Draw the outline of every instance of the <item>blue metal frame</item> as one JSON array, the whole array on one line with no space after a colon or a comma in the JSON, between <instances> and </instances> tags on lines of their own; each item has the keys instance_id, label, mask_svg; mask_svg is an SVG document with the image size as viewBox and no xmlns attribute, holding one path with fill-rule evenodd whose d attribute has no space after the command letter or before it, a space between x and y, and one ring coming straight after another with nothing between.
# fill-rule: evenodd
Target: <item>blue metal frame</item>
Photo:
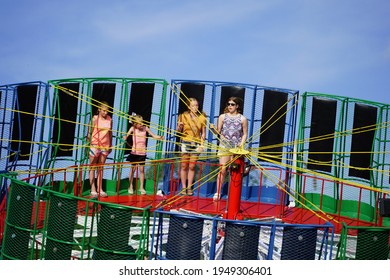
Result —
<instances>
[{"instance_id":1,"label":"blue metal frame","mask_svg":"<svg viewBox=\"0 0 390 280\"><path fill-rule=\"evenodd\" d=\"M219 116L217 100L217 95L221 87L227 86L241 87L251 91L244 93L247 95L254 94L250 100L246 100L245 105L246 111L252 112L248 117L248 136L255 134L254 127L256 122L262 122L261 118L255 120L255 110L256 106L261 106L262 104L260 99L264 90L274 91L287 93L289 96L288 106L295 106L287 112L285 128L285 143L290 143L284 147L285 158L284 162L293 167L293 156L295 132L297 117L297 113L298 107L296 103L298 97L299 91L251 84L201 80L193 80L173 79L171 82L171 88L168 106L168 114L167 127L168 131L175 131L178 117L179 99L174 90L175 86L180 87L181 84L186 83L200 84L211 87L211 102L210 111L205 111L210 123L214 123ZM257 200L257 197L252 197L251 192L250 177L248 176L243 180L242 199L247 200ZM283 164L279 165L273 163L263 162L258 162L263 166L277 167L285 171L284 181L288 186L291 181L291 177L288 171L292 168L286 168ZM275 203L279 203L280 195L280 191L276 185L272 188L264 188L264 192L270 192L264 195L272 198ZM164 184L163 189L164 193L168 194L171 177L171 168L167 165L164 169ZM175 151L175 146L176 136L171 135L168 139L169 143L166 147L165 152L168 158L172 158L172 152ZM215 183L209 182L208 187L202 189L201 196L206 197L212 195L215 191ZM216 140L209 130L207 137L207 141L211 143ZM253 141L249 144L249 148L254 147L259 147L259 141ZM288 194L284 198L284 204L288 204L289 200ZM209 158L206 162L212 162ZM179 90L175 89L176 93Z\"/></svg>"},{"instance_id":2,"label":"blue metal frame","mask_svg":"<svg viewBox=\"0 0 390 280\"><path fill-rule=\"evenodd\" d=\"M271 260L276 258L273 254L277 246L275 245L276 235L276 231L288 227L298 229L315 229L318 231L323 231L321 243L319 244L320 248L316 246L316 250L319 250L318 259L325 260L331 260L334 242L334 227L331 223L327 222L321 225L317 224L289 224L274 220L270 221L242 220L230 220L224 219L214 216L215 217L208 216L166 211L162 209L158 209L154 211L154 218L150 249L150 259L163 260L168 259L162 255L163 251L163 239L165 234L163 232L163 217L167 217L174 216L184 218L192 219L196 218L211 221L212 225L212 230L209 247L209 255L207 259L212 260L216 259L216 249L218 230L218 224L230 223L237 225L257 227L270 227L269 243L267 255L266 259ZM170 235L169 231L166 235ZM255 243L253 246L257 246Z\"/></svg>"}]
</instances>

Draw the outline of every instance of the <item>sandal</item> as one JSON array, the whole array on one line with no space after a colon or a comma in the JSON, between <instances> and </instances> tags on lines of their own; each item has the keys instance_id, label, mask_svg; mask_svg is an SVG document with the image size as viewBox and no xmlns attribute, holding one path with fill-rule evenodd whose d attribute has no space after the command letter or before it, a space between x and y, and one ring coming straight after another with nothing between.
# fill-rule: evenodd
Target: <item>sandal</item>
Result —
<instances>
[{"instance_id":1,"label":"sandal","mask_svg":"<svg viewBox=\"0 0 390 280\"><path fill-rule=\"evenodd\" d=\"M130 189L129 187L128 192L129 194L133 194L134 193L133 189Z\"/></svg>"},{"instance_id":2,"label":"sandal","mask_svg":"<svg viewBox=\"0 0 390 280\"><path fill-rule=\"evenodd\" d=\"M91 191L90 194L92 198L97 198L98 197L98 193L96 192Z\"/></svg>"},{"instance_id":3,"label":"sandal","mask_svg":"<svg viewBox=\"0 0 390 280\"><path fill-rule=\"evenodd\" d=\"M190 188L188 188L187 191L187 195L192 196L193 194L193 190Z\"/></svg>"},{"instance_id":4,"label":"sandal","mask_svg":"<svg viewBox=\"0 0 390 280\"><path fill-rule=\"evenodd\" d=\"M101 198L102 197L107 197L108 196L106 192L102 191L100 193Z\"/></svg>"},{"instance_id":5,"label":"sandal","mask_svg":"<svg viewBox=\"0 0 390 280\"><path fill-rule=\"evenodd\" d=\"M140 192L143 196L144 195L146 194L146 190L145 189L141 189Z\"/></svg>"},{"instance_id":6,"label":"sandal","mask_svg":"<svg viewBox=\"0 0 390 280\"><path fill-rule=\"evenodd\" d=\"M213 197L214 202L215 201L220 200L220 194L216 193L215 193Z\"/></svg>"},{"instance_id":7,"label":"sandal","mask_svg":"<svg viewBox=\"0 0 390 280\"><path fill-rule=\"evenodd\" d=\"M187 188L182 188L179 193L179 195L187 195Z\"/></svg>"}]
</instances>

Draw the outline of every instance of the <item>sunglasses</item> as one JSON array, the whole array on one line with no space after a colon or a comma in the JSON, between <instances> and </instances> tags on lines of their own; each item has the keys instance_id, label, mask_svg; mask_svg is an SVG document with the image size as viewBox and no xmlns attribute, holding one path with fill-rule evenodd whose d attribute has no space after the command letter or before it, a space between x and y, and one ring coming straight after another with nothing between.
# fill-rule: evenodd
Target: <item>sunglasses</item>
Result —
<instances>
[{"instance_id":1,"label":"sunglasses","mask_svg":"<svg viewBox=\"0 0 390 280\"><path fill-rule=\"evenodd\" d=\"M227 105L230 106L236 106L236 103L234 103L228 102Z\"/></svg>"}]
</instances>

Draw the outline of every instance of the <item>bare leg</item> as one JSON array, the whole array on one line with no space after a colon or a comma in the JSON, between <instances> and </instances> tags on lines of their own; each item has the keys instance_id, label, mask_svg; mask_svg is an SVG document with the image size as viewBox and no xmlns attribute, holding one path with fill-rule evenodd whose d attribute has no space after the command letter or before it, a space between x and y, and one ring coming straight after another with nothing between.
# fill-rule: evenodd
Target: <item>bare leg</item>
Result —
<instances>
[{"instance_id":1,"label":"bare leg","mask_svg":"<svg viewBox=\"0 0 390 280\"><path fill-rule=\"evenodd\" d=\"M133 194L134 192L133 183L134 173L136 169L136 166L131 165L133 166L130 168L129 181L129 185L128 192L129 194Z\"/></svg>"},{"instance_id":2,"label":"bare leg","mask_svg":"<svg viewBox=\"0 0 390 280\"><path fill-rule=\"evenodd\" d=\"M193 193L193 189L192 189L195 176L195 173L196 161L198 157L199 156L191 156L190 159L188 171L188 178L187 194L192 195Z\"/></svg>"},{"instance_id":3,"label":"bare leg","mask_svg":"<svg viewBox=\"0 0 390 280\"><path fill-rule=\"evenodd\" d=\"M91 189L91 194L96 195L97 191L95 181L95 171L96 167L90 166L89 174L89 178ZM90 155L90 165L93 165L97 163L98 158L96 157L91 157Z\"/></svg>"},{"instance_id":4,"label":"bare leg","mask_svg":"<svg viewBox=\"0 0 390 280\"><path fill-rule=\"evenodd\" d=\"M219 161L220 161L220 171L217 178L217 191L214 195L213 199L215 200L219 200L221 196L221 188L225 178L226 174L227 163L230 161L231 157L229 156L222 156Z\"/></svg>"},{"instance_id":5,"label":"bare leg","mask_svg":"<svg viewBox=\"0 0 390 280\"><path fill-rule=\"evenodd\" d=\"M141 194L146 194L146 191L144 187L145 171L144 165L140 165L139 167L140 173L140 190Z\"/></svg>"},{"instance_id":6,"label":"bare leg","mask_svg":"<svg viewBox=\"0 0 390 280\"><path fill-rule=\"evenodd\" d=\"M105 163L106 159L107 156L103 154L102 153L99 157L99 159L98 163L101 164L98 168L97 179L97 188L99 193L103 196L105 195L105 193L102 189L103 171L103 164Z\"/></svg>"},{"instance_id":7,"label":"bare leg","mask_svg":"<svg viewBox=\"0 0 390 280\"><path fill-rule=\"evenodd\" d=\"M187 180L188 176L189 160L189 154L183 154L182 158L181 167L181 178L182 188L181 192L184 194L186 194L187 190Z\"/></svg>"}]
</instances>

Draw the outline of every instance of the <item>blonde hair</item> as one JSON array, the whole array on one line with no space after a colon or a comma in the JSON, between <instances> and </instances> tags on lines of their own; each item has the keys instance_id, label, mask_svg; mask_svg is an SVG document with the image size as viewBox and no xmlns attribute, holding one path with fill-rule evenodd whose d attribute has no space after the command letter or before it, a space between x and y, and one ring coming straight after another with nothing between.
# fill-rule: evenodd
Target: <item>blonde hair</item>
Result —
<instances>
[{"instance_id":1,"label":"blonde hair","mask_svg":"<svg viewBox=\"0 0 390 280\"><path fill-rule=\"evenodd\" d=\"M189 109L191 104L191 102L197 102L199 107L199 102L196 98L192 97L188 98L185 102L185 103L188 109L186 110L189 111L191 110ZM203 111L199 111L199 110L195 113L200 116L201 115L206 116L206 113Z\"/></svg>"},{"instance_id":2,"label":"blonde hair","mask_svg":"<svg viewBox=\"0 0 390 280\"><path fill-rule=\"evenodd\" d=\"M97 109L96 114L99 114L99 112L102 107L106 107L108 110L110 107L110 106L108 102L106 101L101 101L100 103L95 105L96 111Z\"/></svg>"},{"instance_id":3,"label":"blonde hair","mask_svg":"<svg viewBox=\"0 0 390 280\"><path fill-rule=\"evenodd\" d=\"M133 125L137 124L142 125L143 123L143 117L141 115L135 114L136 115L132 115L130 119Z\"/></svg>"}]
</instances>

